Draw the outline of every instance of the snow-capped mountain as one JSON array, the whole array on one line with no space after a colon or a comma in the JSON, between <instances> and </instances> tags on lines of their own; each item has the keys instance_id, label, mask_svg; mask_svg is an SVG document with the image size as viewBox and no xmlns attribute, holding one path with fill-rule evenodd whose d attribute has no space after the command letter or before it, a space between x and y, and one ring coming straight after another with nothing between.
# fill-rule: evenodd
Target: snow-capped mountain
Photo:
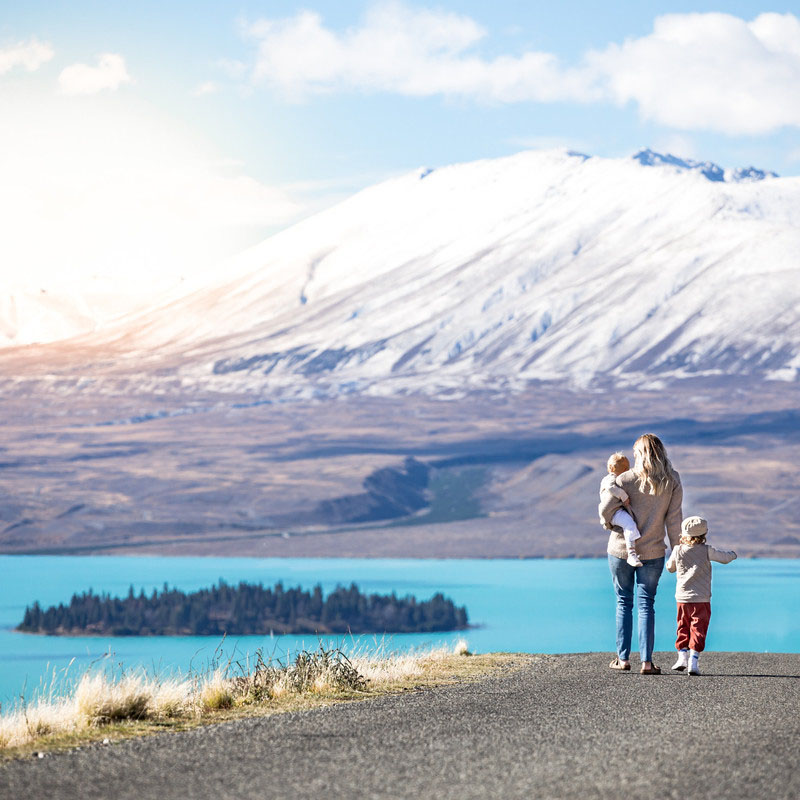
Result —
<instances>
[{"instance_id":1,"label":"snow-capped mountain","mask_svg":"<svg viewBox=\"0 0 800 800\"><path fill-rule=\"evenodd\" d=\"M730 170L725 170L717 164L707 161L702 162L691 159L684 159L668 154L661 154L647 148L639 151L632 157L644 166L667 166L672 167L679 171L696 171L705 176L708 180L720 182L749 182L778 177L777 173L758 169L752 166Z\"/></svg>"},{"instance_id":2,"label":"snow-capped mountain","mask_svg":"<svg viewBox=\"0 0 800 800\"><path fill-rule=\"evenodd\" d=\"M41 286L20 276L14 284L0 285L0 348L63 340L92 331L130 311L132 305L140 311L148 307L142 298L135 304L110 281L95 280L87 283L76 282L72 285Z\"/></svg>"},{"instance_id":3,"label":"snow-capped mountain","mask_svg":"<svg viewBox=\"0 0 800 800\"><path fill-rule=\"evenodd\" d=\"M660 378L723 374L796 379L800 361L800 178L781 178L754 169L735 171L643 151L628 159L593 158L569 151L534 151L505 158L423 170L381 183L265 241L226 266L226 274L190 295L172 298L158 309L129 319L74 345L104 345L129 358L168 361L184 380L215 387L334 393L353 390L387 392L490 386L512 388L533 380L564 379L584 384L601 375L637 385Z\"/></svg>"}]
</instances>

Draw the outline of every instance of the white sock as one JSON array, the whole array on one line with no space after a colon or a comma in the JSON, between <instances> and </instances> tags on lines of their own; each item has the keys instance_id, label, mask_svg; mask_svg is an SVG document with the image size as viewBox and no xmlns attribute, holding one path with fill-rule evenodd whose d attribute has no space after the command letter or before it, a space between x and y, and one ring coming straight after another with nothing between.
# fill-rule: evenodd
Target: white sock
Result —
<instances>
[{"instance_id":1,"label":"white sock","mask_svg":"<svg viewBox=\"0 0 800 800\"><path fill-rule=\"evenodd\" d=\"M690 650L690 662L693 667L697 667L698 665L700 653L694 650Z\"/></svg>"},{"instance_id":2,"label":"white sock","mask_svg":"<svg viewBox=\"0 0 800 800\"><path fill-rule=\"evenodd\" d=\"M688 649L682 649L678 650L677 657L676 661L672 668L674 670L678 670L679 671L688 667L689 659L689 653Z\"/></svg>"}]
</instances>

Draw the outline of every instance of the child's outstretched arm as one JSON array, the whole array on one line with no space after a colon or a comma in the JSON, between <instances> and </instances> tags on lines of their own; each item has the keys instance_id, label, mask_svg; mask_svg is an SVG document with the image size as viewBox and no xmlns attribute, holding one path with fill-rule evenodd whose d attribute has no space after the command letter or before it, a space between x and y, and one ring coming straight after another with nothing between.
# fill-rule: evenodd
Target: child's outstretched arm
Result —
<instances>
[{"instance_id":1,"label":"child's outstretched arm","mask_svg":"<svg viewBox=\"0 0 800 800\"><path fill-rule=\"evenodd\" d=\"M709 560L724 564L729 563L738 557L735 551L730 551L718 550L708 544L708 552Z\"/></svg>"}]
</instances>

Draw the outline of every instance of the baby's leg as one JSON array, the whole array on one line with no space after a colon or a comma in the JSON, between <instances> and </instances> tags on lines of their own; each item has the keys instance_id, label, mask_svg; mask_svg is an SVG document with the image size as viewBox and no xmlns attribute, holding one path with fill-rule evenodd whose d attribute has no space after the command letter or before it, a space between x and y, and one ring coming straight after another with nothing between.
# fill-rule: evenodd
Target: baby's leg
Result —
<instances>
[{"instance_id":1,"label":"baby's leg","mask_svg":"<svg viewBox=\"0 0 800 800\"><path fill-rule=\"evenodd\" d=\"M625 509L619 509L614 514L612 518L612 524L623 528L623 536L628 547L633 547L635 540L641 537L641 535L634 519Z\"/></svg>"},{"instance_id":2,"label":"baby's leg","mask_svg":"<svg viewBox=\"0 0 800 800\"><path fill-rule=\"evenodd\" d=\"M635 522L631 515L625 509L619 509L612 517L612 524L622 527L627 553L627 563L634 567L644 566L635 548L635 542L641 535Z\"/></svg>"}]
</instances>

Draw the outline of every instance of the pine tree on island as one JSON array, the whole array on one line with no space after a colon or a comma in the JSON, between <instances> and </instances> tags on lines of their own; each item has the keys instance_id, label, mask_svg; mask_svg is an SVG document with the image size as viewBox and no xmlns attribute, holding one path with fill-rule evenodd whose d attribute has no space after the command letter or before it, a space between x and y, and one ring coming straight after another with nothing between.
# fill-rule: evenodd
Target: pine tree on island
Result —
<instances>
[{"instance_id":1,"label":"pine tree on island","mask_svg":"<svg viewBox=\"0 0 800 800\"><path fill-rule=\"evenodd\" d=\"M309 592L298 587L287 589L279 582L272 588L244 583L234 587L221 580L210 588L188 593L164 585L161 591L154 589L149 596L131 586L125 598L97 595L92 590L74 595L68 605L61 604L43 609L37 601L26 609L18 631L54 635L99 635L122 636L149 635L232 635L358 633L432 632L466 629L469 625L467 611L439 593L421 603L411 596L363 594L354 583L348 588L339 586L325 598L319 584Z\"/></svg>"}]
</instances>

